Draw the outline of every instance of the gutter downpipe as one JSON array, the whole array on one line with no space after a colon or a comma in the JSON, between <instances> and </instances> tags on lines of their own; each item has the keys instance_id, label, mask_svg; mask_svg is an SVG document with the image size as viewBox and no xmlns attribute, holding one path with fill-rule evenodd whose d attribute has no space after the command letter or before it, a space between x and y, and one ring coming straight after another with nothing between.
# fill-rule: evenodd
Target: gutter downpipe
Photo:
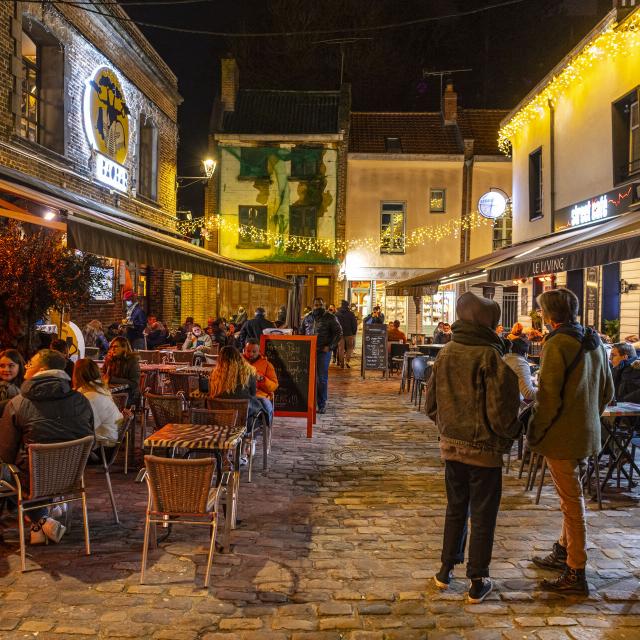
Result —
<instances>
[{"instance_id":1,"label":"gutter downpipe","mask_svg":"<svg viewBox=\"0 0 640 640\"><path fill-rule=\"evenodd\" d=\"M550 183L550 211L551 227L550 232L554 234L555 226L556 196L556 170L555 147L555 107L553 101L549 99L548 104L549 108L550 126L550 136L549 147L550 159L549 163Z\"/></svg>"}]
</instances>

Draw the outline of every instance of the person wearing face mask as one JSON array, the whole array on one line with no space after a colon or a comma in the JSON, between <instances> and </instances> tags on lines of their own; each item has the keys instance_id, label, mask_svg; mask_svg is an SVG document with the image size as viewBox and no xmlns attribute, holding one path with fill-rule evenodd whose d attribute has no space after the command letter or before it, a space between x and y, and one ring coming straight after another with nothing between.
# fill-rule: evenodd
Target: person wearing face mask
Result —
<instances>
[{"instance_id":1,"label":"person wearing face mask","mask_svg":"<svg viewBox=\"0 0 640 640\"><path fill-rule=\"evenodd\" d=\"M267 358L261 355L259 341L253 338L249 338L246 343L243 352L244 359L252 365L256 371L256 377L257 387L256 396L263 406L271 424L273 417L273 399L275 390L279 387L277 376L274 368Z\"/></svg>"},{"instance_id":2,"label":"person wearing face mask","mask_svg":"<svg viewBox=\"0 0 640 640\"><path fill-rule=\"evenodd\" d=\"M316 349L316 393L317 411L321 414L325 413L328 396L328 374L332 351L339 343L342 337L342 327L334 315L326 311L324 307L324 302L322 298L314 298L313 311L304 318L301 327L301 333L305 335L313 335L317 336Z\"/></svg>"},{"instance_id":3,"label":"person wearing face mask","mask_svg":"<svg viewBox=\"0 0 640 640\"><path fill-rule=\"evenodd\" d=\"M184 343L183 342L182 350L190 350L194 349L200 351L209 352L212 346L212 340L211 336L204 332L202 328L199 324L194 324Z\"/></svg>"},{"instance_id":4,"label":"person wearing face mask","mask_svg":"<svg viewBox=\"0 0 640 640\"><path fill-rule=\"evenodd\" d=\"M123 324L125 327L125 336L134 350L145 349L145 339L144 332L147 326L147 319L146 314L139 304L133 291L129 290L123 293L123 299L127 309L126 318Z\"/></svg>"}]
</instances>

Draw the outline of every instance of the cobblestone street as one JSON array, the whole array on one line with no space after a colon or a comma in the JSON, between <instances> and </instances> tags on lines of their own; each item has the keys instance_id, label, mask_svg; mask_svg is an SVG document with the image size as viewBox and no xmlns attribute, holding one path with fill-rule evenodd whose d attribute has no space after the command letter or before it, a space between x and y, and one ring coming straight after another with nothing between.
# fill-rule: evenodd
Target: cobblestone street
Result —
<instances>
[{"instance_id":1,"label":"cobblestone street","mask_svg":"<svg viewBox=\"0 0 640 640\"><path fill-rule=\"evenodd\" d=\"M608 492L603 512L589 502L590 553L588 574L593 594L587 599L558 597L537 592L537 580L550 575L533 567L528 560L533 551L551 548L561 520L554 491L548 481L539 506L534 505L534 493L525 493L515 470L507 475L491 571L497 586L483 605L467 605L464 598L467 583L459 566L451 590L440 594L430 580L438 566L445 504L442 469L434 425L410 404L408 394L398 396L399 379L384 381L374 372L363 382L355 369L343 372L332 367L328 414L319 417L312 441L305 438L304 422L276 419L269 472L241 485L239 527L233 534L234 552L215 556L210 591L202 589L207 544L204 530L174 527L169 539L150 554L148 584L138 585L146 488L116 466L113 476L122 524L114 525L103 477L93 466L88 475L92 556L83 556L81 521L76 517L70 534L57 546L30 548L29 572L20 574L15 521L5 518L4 545L0 546L0 637L5 640L17 638L118 637L165 639L314 640L513 639L640 639L640 515L636 496Z\"/></svg>"}]
</instances>

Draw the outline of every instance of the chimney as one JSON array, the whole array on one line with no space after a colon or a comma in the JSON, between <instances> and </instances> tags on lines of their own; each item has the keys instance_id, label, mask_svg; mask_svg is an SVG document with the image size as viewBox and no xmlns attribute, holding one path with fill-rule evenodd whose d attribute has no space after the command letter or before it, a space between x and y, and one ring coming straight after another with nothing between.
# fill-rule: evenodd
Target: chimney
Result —
<instances>
[{"instance_id":1,"label":"chimney","mask_svg":"<svg viewBox=\"0 0 640 640\"><path fill-rule=\"evenodd\" d=\"M220 99L223 104L224 111L235 111L236 100L239 87L239 70L236 60L229 55L221 59L221 84Z\"/></svg>"},{"instance_id":2,"label":"chimney","mask_svg":"<svg viewBox=\"0 0 640 640\"><path fill-rule=\"evenodd\" d=\"M454 89L453 82L449 80L447 83L443 98L443 116L445 125L452 125L457 123L457 94Z\"/></svg>"}]
</instances>

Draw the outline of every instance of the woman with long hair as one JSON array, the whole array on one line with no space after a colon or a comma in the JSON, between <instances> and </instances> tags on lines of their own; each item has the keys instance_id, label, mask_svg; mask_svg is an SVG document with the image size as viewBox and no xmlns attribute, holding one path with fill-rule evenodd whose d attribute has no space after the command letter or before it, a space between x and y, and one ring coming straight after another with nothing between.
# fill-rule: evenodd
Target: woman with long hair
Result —
<instances>
[{"instance_id":1,"label":"woman with long hair","mask_svg":"<svg viewBox=\"0 0 640 640\"><path fill-rule=\"evenodd\" d=\"M25 363L20 353L14 349L7 349L0 352L0 416L8 400L20 394L20 387L24 381L25 367Z\"/></svg>"},{"instance_id":2,"label":"woman with long hair","mask_svg":"<svg viewBox=\"0 0 640 640\"><path fill-rule=\"evenodd\" d=\"M73 388L84 395L90 402L94 417L94 425L96 437L115 441L118 437L118 427L122 424L123 416L118 409L112 397L108 385L102 379L97 365L91 358L85 358L77 361L74 368L72 384Z\"/></svg>"},{"instance_id":3,"label":"woman with long hair","mask_svg":"<svg viewBox=\"0 0 640 640\"><path fill-rule=\"evenodd\" d=\"M129 396L128 399L128 406L136 404L139 397L140 373L139 358L134 352L128 340L122 336L118 336L111 341L104 363L102 374L103 380L109 385L126 385Z\"/></svg>"}]
</instances>

